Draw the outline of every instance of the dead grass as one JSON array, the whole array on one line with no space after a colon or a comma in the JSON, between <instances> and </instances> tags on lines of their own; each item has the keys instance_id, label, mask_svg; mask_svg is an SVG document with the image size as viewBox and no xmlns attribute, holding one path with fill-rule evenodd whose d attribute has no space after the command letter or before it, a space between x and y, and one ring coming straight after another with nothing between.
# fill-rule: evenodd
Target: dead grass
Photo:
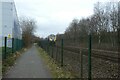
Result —
<instances>
[{"instance_id":1,"label":"dead grass","mask_svg":"<svg viewBox=\"0 0 120 80\"><path fill-rule=\"evenodd\" d=\"M51 72L53 76L53 78L74 78L72 74L70 72L64 71L65 70L61 67L57 65L59 64L56 64L55 60L52 59L43 49L39 48L38 47L40 54L40 55L45 62L45 63Z\"/></svg>"},{"instance_id":2,"label":"dead grass","mask_svg":"<svg viewBox=\"0 0 120 80\"><path fill-rule=\"evenodd\" d=\"M7 59L4 59L2 63L2 70L3 76L6 72L6 71L10 69L10 67L14 65L16 59L25 51L27 50L25 49L23 49L18 52L17 50L17 52L12 54L7 57Z\"/></svg>"}]
</instances>

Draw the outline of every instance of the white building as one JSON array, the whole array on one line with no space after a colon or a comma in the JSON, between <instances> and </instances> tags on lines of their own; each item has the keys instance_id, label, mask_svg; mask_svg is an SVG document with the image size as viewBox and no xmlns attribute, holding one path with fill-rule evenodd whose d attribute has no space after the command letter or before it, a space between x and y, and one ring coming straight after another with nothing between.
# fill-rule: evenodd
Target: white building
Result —
<instances>
[{"instance_id":1,"label":"white building","mask_svg":"<svg viewBox=\"0 0 120 80\"><path fill-rule=\"evenodd\" d=\"M0 47L1 45L4 46L4 37L16 38L17 39L22 39L22 32L20 27L19 24L17 13L14 1L10 0L4 0L0 2L0 30L3 30L1 31L0 32L1 32L0 35ZM8 47L12 46L10 45L12 44L10 39L9 38L8 45L9 43Z\"/></svg>"}]
</instances>

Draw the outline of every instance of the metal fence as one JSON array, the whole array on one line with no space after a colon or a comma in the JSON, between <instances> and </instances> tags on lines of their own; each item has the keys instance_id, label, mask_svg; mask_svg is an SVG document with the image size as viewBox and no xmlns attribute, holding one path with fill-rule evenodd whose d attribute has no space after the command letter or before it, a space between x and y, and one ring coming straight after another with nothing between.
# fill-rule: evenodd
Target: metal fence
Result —
<instances>
[{"instance_id":1,"label":"metal fence","mask_svg":"<svg viewBox=\"0 0 120 80\"><path fill-rule=\"evenodd\" d=\"M13 38L4 37L3 41L4 39L4 46L2 48L2 60L6 59L8 56L16 52L17 51L21 50L23 47L23 40L19 39Z\"/></svg>"},{"instance_id":2,"label":"metal fence","mask_svg":"<svg viewBox=\"0 0 120 80\"><path fill-rule=\"evenodd\" d=\"M65 37L57 38L57 40L55 43L50 41L46 39L45 40L41 40L39 44L54 60L64 68L64 70L69 71L76 77L79 78L118 78L119 74L118 76L118 53L119 55L118 48L118 38L117 34L114 34L110 33L103 36L104 35L90 35L82 36L74 38L67 38Z\"/></svg>"}]
</instances>

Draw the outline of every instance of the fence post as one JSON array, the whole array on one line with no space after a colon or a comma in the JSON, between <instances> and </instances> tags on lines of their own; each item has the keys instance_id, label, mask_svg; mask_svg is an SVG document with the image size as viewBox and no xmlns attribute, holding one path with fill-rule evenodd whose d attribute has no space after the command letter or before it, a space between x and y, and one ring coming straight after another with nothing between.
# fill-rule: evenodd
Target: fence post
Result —
<instances>
[{"instance_id":1,"label":"fence post","mask_svg":"<svg viewBox=\"0 0 120 80\"><path fill-rule=\"evenodd\" d=\"M58 49L57 45L56 48L56 61L57 61Z\"/></svg>"},{"instance_id":2,"label":"fence post","mask_svg":"<svg viewBox=\"0 0 120 80\"><path fill-rule=\"evenodd\" d=\"M19 42L19 38L18 40L18 52L20 47Z\"/></svg>"},{"instance_id":3,"label":"fence post","mask_svg":"<svg viewBox=\"0 0 120 80\"><path fill-rule=\"evenodd\" d=\"M20 40L20 51L21 49L21 38Z\"/></svg>"},{"instance_id":4,"label":"fence post","mask_svg":"<svg viewBox=\"0 0 120 80\"><path fill-rule=\"evenodd\" d=\"M52 53L52 47L50 43L50 58Z\"/></svg>"},{"instance_id":5,"label":"fence post","mask_svg":"<svg viewBox=\"0 0 120 80\"><path fill-rule=\"evenodd\" d=\"M17 52L19 49L19 39L17 39Z\"/></svg>"},{"instance_id":6,"label":"fence post","mask_svg":"<svg viewBox=\"0 0 120 80\"><path fill-rule=\"evenodd\" d=\"M20 50L20 40L18 38L18 50Z\"/></svg>"},{"instance_id":7,"label":"fence post","mask_svg":"<svg viewBox=\"0 0 120 80\"><path fill-rule=\"evenodd\" d=\"M19 49L19 39L17 39L17 52Z\"/></svg>"},{"instance_id":8,"label":"fence post","mask_svg":"<svg viewBox=\"0 0 120 80\"><path fill-rule=\"evenodd\" d=\"M21 39L21 46L23 49L24 44L23 46L23 39Z\"/></svg>"},{"instance_id":9,"label":"fence post","mask_svg":"<svg viewBox=\"0 0 120 80\"><path fill-rule=\"evenodd\" d=\"M53 49L54 45L53 47L53 41L52 44L52 59L53 57Z\"/></svg>"},{"instance_id":10,"label":"fence post","mask_svg":"<svg viewBox=\"0 0 120 80\"><path fill-rule=\"evenodd\" d=\"M91 80L91 34L89 34L89 42L88 55L88 79Z\"/></svg>"},{"instance_id":11,"label":"fence post","mask_svg":"<svg viewBox=\"0 0 120 80\"><path fill-rule=\"evenodd\" d=\"M21 38L21 50L23 47L23 42Z\"/></svg>"},{"instance_id":12,"label":"fence post","mask_svg":"<svg viewBox=\"0 0 120 80\"><path fill-rule=\"evenodd\" d=\"M63 38L61 41L61 66L63 66Z\"/></svg>"},{"instance_id":13,"label":"fence post","mask_svg":"<svg viewBox=\"0 0 120 80\"><path fill-rule=\"evenodd\" d=\"M81 79L83 76L83 55L81 49L80 52L80 56L81 68Z\"/></svg>"},{"instance_id":14,"label":"fence post","mask_svg":"<svg viewBox=\"0 0 120 80\"><path fill-rule=\"evenodd\" d=\"M47 46L47 52L49 56L49 42Z\"/></svg>"},{"instance_id":15,"label":"fence post","mask_svg":"<svg viewBox=\"0 0 120 80\"><path fill-rule=\"evenodd\" d=\"M12 38L12 53L14 53L14 38Z\"/></svg>"},{"instance_id":16,"label":"fence post","mask_svg":"<svg viewBox=\"0 0 120 80\"><path fill-rule=\"evenodd\" d=\"M21 38L20 41L20 51L22 49L21 42Z\"/></svg>"},{"instance_id":17,"label":"fence post","mask_svg":"<svg viewBox=\"0 0 120 80\"><path fill-rule=\"evenodd\" d=\"M15 40L15 53L17 50L17 39L13 39Z\"/></svg>"},{"instance_id":18,"label":"fence post","mask_svg":"<svg viewBox=\"0 0 120 80\"><path fill-rule=\"evenodd\" d=\"M18 46L17 42L17 38L15 44L16 42L15 46L16 44L16 52L17 50L17 46Z\"/></svg>"},{"instance_id":19,"label":"fence post","mask_svg":"<svg viewBox=\"0 0 120 80\"><path fill-rule=\"evenodd\" d=\"M6 59L7 53L7 37L5 37L4 49L5 51L4 55L4 59Z\"/></svg>"},{"instance_id":20,"label":"fence post","mask_svg":"<svg viewBox=\"0 0 120 80\"><path fill-rule=\"evenodd\" d=\"M120 53L119 55L120 51L120 14L118 14L118 26L119 26L117 30L118 35L117 33L118 39L118 63L120 60ZM120 13L120 2L118 2L118 13ZM120 75L120 71L119 70L118 75ZM120 66L119 64L119 68L120 70Z\"/></svg>"},{"instance_id":21,"label":"fence post","mask_svg":"<svg viewBox=\"0 0 120 80\"><path fill-rule=\"evenodd\" d=\"M50 54L49 47L49 41L48 44L48 55L50 55L49 52Z\"/></svg>"},{"instance_id":22,"label":"fence post","mask_svg":"<svg viewBox=\"0 0 120 80\"><path fill-rule=\"evenodd\" d=\"M18 50L18 38L17 40L17 52Z\"/></svg>"}]
</instances>

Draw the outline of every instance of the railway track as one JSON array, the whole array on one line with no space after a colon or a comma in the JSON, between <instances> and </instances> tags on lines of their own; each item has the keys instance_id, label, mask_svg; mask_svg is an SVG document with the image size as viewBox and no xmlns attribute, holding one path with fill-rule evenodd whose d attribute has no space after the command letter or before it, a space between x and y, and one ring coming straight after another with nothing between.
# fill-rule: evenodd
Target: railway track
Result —
<instances>
[{"instance_id":1,"label":"railway track","mask_svg":"<svg viewBox=\"0 0 120 80\"><path fill-rule=\"evenodd\" d=\"M118 63L118 60L120 60L120 57L118 55L119 52L109 51L102 50L92 49L92 53L91 56L97 58L98 58L109 61L116 63ZM78 52L79 54L81 49L84 56L85 54L87 57L88 53L87 55L88 51L87 53L87 48L81 48L80 50L80 47L71 47L69 46L70 47L68 47L68 46L64 47L64 50L70 51L78 54ZM59 47L60 49L60 46L56 46ZM102 54L101 55L101 53L102 53ZM113 55L114 55L114 56L113 57Z\"/></svg>"}]
</instances>

